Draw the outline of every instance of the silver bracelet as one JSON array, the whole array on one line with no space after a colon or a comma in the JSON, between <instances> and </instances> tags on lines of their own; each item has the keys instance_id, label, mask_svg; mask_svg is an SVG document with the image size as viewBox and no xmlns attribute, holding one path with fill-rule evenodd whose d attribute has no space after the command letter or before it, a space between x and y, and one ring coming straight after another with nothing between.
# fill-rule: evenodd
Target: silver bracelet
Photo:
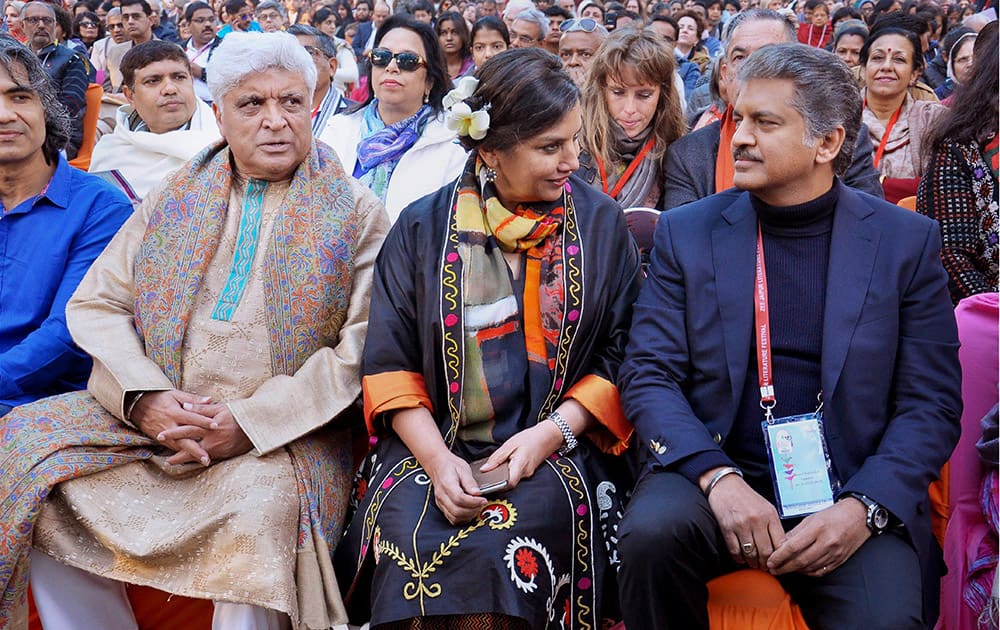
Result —
<instances>
[{"instance_id":1,"label":"silver bracelet","mask_svg":"<svg viewBox=\"0 0 1000 630\"><path fill-rule=\"evenodd\" d=\"M558 451L558 455L565 455L573 451L578 445L578 441L576 437L572 432L568 424L558 411L553 411L548 415L546 419L556 424L563 436L564 444Z\"/></svg>"},{"instance_id":2,"label":"silver bracelet","mask_svg":"<svg viewBox=\"0 0 1000 630\"><path fill-rule=\"evenodd\" d=\"M138 393L132 400L127 409L124 418L126 421L130 421L131 415L136 405L139 401L147 392L143 391Z\"/></svg>"},{"instance_id":3,"label":"silver bracelet","mask_svg":"<svg viewBox=\"0 0 1000 630\"><path fill-rule=\"evenodd\" d=\"M735 474L743 478L743 474L740 469L733 467L725 467L716 472L710 480L704 492L705 497L708 498L715 486L726 476L731 474Z\"/></svg>"}]
</instances>

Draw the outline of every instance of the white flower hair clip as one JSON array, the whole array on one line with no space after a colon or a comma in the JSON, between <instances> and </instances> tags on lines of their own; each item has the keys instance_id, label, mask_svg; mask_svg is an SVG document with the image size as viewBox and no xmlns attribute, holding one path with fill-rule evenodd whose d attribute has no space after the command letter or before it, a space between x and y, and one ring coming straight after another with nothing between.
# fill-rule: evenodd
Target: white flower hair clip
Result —
<instances>
[{"instance_id":1,"label":"white flower hair clip","mask_svg":"<svg viewBox=\"0 0 1000 630\"><path fill-rule=\"evenodd\" d=\"M461 136L469 136L477 141L483 139L487 133L490 123L489 104L474 112L469 105L463 102L474 94L480 82L475 77L467 76L461 78L455 88L445 95L442 102L443 106L447 109L446 126Z\"/></svg>"}]
</instances>

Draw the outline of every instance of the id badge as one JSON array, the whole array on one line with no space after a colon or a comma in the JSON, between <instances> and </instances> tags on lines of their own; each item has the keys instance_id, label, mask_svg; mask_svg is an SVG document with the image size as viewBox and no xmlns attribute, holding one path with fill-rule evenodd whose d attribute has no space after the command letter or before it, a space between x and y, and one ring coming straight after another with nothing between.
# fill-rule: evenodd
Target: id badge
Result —
<instances>
[{"instance_id":1,"label":"id badge","mask_svg":"<svg viewBox=\"0 0 1000 630\"><path fill-rule=\"evenodd\" d=\"M791 518L810 514L833 505L833 483L831 475L831 465L823 430L821 412L815 412L806 414L762 421L762 425L769 462L769 467L777 501L777 508L781 518Z\"/></svg>"}]
</instances>

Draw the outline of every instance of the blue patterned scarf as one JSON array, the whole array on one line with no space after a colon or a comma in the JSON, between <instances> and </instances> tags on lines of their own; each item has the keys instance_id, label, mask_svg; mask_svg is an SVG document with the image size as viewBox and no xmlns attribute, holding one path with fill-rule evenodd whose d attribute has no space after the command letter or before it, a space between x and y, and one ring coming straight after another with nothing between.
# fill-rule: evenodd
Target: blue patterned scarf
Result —
<instances>
[{"instance_id":1,"label":"blue patterned scarf","mask_svg":"<svg viewBox=\"0 0 1000 630\"><path fill-rule=\"evenodd\" d=\"M361 140L358 145L358 154L357 163L353 175L370 189L384 202L390 178L399 160L418 140L432 114L431 108L425 104L412 116L387 126L378 115L378 102L376 98L365 108L364 113Z\"/></svg>"}]
</instances>

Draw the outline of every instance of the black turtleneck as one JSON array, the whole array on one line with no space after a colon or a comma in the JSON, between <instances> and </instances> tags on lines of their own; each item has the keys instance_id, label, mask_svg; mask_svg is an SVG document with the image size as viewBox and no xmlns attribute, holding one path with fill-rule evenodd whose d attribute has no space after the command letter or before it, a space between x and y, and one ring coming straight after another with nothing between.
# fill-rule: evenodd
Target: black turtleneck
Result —
<instances>
[{"instance_id":1,"label":"black turtleneck","mask_svg":"<svg viewBox=\"0 0 1000 630\"><path fill-rule=\"evenodd\" d=\"M767 277L773 369L776 402L775 417L783 417L815 411L821 386L821 347L830 242L838 190L836 185L824 195L803 204L785 207L770 206L752 195L751 200L761 226ZM734 426L724 445L724 449L737 466L743 469L748 483L761 495L774 502L774 494L761 426L763 418L760 402L756 349L753 345L747 353L748 371Z\"/></svg>"},{"instance_id":2,"label":"black turtleneck","mask_svg":"<svg viewBox=\"0 0 1000 630\"><path fill-rule=\"evenodd\" d=\"M836 183L827 193L806 203L783 207L771 206L751 194L751 201L761 227L768 288L773 375L776 400L775 417L783 417L815 411L821 386L821 359L822 335L830 241L838 190ZM733 428L722 444L727 457L717 453L700 453L680 463L677 470L694 481L706 471L717 466L736 465L743 470L747 483L763 496L774 503L774 494L761 426L763 413L760 407L759 382L755 340L747 350L747 373Z\"/></svg>"}]
</instances>

